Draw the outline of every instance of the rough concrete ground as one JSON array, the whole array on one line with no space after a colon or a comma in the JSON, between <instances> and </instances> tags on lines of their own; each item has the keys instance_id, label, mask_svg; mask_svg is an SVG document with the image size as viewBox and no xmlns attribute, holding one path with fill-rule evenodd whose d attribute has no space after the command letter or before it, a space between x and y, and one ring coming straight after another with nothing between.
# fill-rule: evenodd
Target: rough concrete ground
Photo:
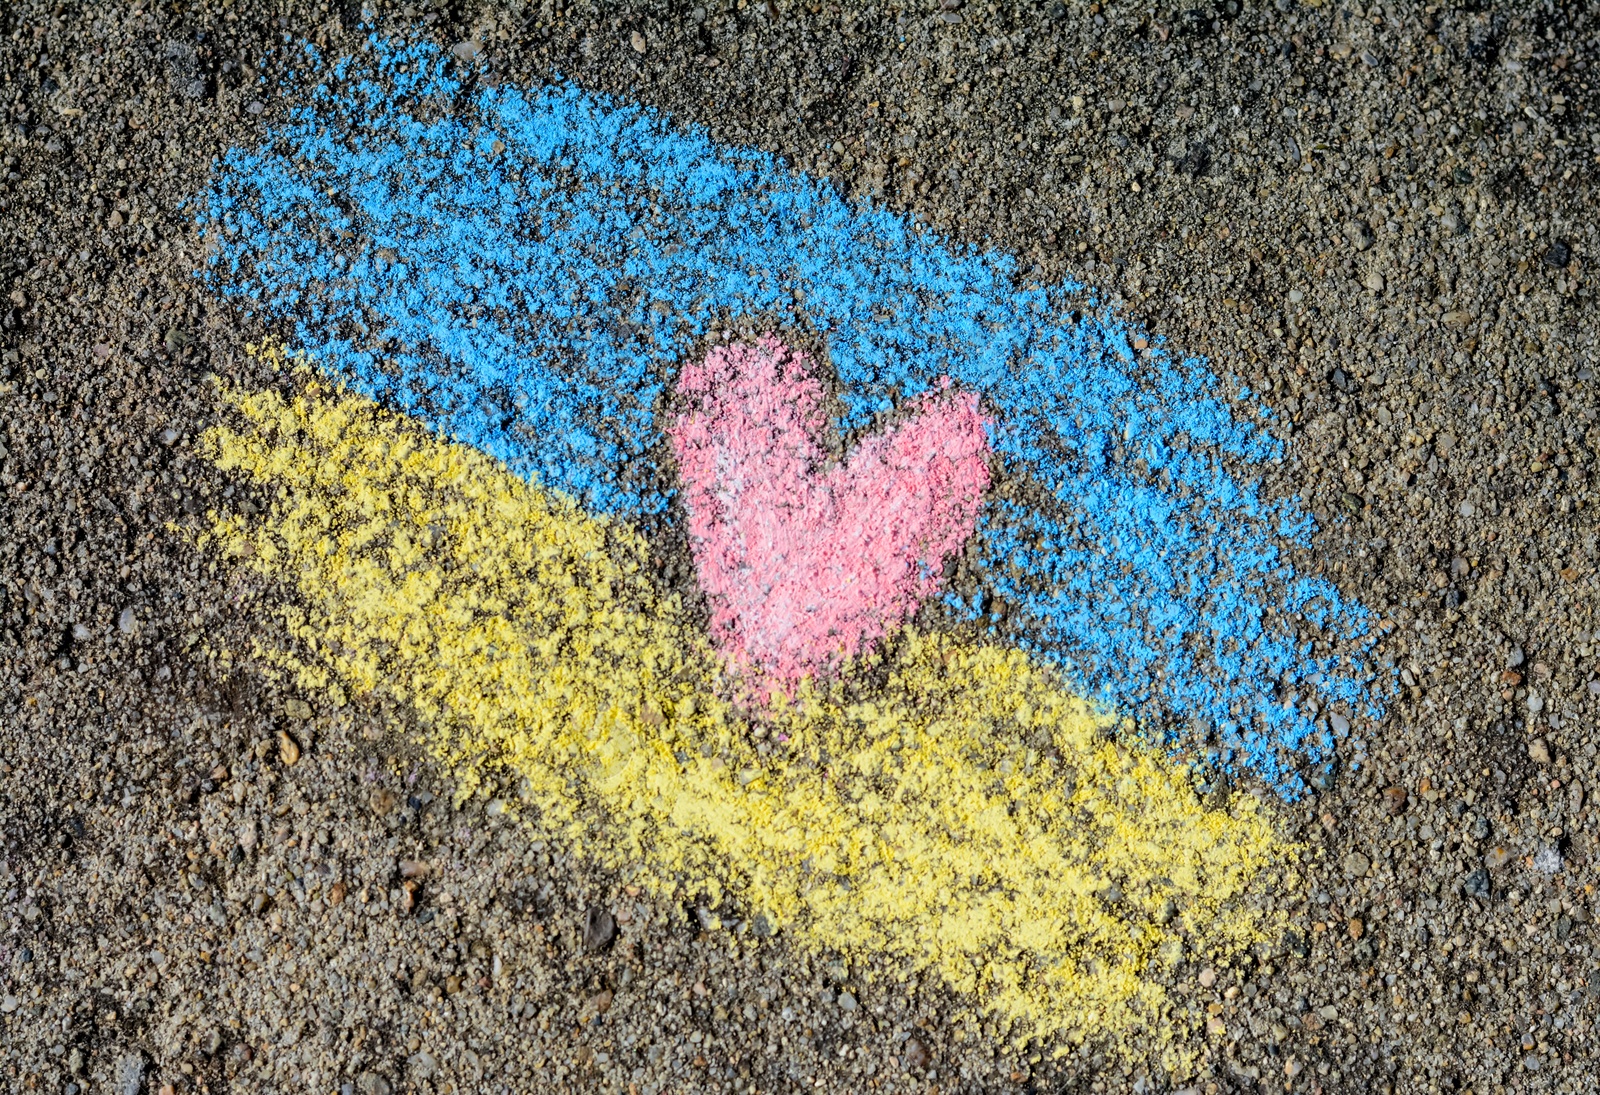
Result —
<instances>
[{"instance_id":1,"label":"rough concrete ground","mask_svg":"<svg viewBox=\"0 0 1600 1095\"><path fill-rule=\"evenodd\" d=\"M0 1013L6 1086L18 1090L702 1091L1031 1090L1581 1091L1591 1086L1598 971L1592 850L1595 735L1594 329L1595 18L1580 6L1227 4L1191 9L1069 4L370 5L382 31L481 43L493 73L524 82L561 75L707 125L721 141L770 149L841 186L1099 289L1159 334L1267 397L1293 441L1270 489L1308 498L1322 525L1307 564L1388 617L1400 691L1361 771L1280 814L1312 851L1300 889L1280 896L1298 932L1248 967L1172 974L1180 998L1221 1020L1196 1074L1175 1079L1086 1046L1023 1045L940 989L769 941L700 930L692 909L661 908L473 805L460 813L407 743L405 711L322 714L248 663L220 666L202 648L240 648L273 624L259 589L233 582L170 527L229 487L190 447L217 411L206 375L248 376L243 344L263 334L198 290L190 198L225 147L251 141L282 102L254 85L267 50L291 36L337 51L356 42L357 6L240 3L197 5L10 4L0 16L2 409L0 793Z\"/></svg>"}]
</instances>

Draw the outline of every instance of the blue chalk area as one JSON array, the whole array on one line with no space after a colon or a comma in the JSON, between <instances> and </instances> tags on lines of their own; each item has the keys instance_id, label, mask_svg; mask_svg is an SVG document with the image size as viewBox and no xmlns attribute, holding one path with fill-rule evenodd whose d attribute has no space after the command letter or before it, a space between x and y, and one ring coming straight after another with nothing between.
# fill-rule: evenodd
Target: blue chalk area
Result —
<instances>
[{"instance_id":1,"label":"blue chalk area","mask_svg":"<svg viewBox=\"0 0 1600 1095\"><path fill-rule=\"evenodd\" d=\"M1364 657L1373 637L1371 615L1327 582L1295 575L1283 549L1308 542L1313 523L1294 503L1264 500L1251 469L1282 455L1253 398L1231 398L1203 361L1132 349L1132 329L1076 286L1030 285L1014 257L946 241L887 210L846 204L827 184L792 172L771 156L719 147L702 130L673 126L657 113L563 85L531 89L483 84L432 48L373 40L361 56L318 68L313 96L256 149L234 149L217 164L201 227L212 249L207 275L217 290L291 330L295 346L352 387L493 455L527 478L574 496L594 511L628 517L662 513L669 499L653 461L661 435L660 408L682 362L732 319L795 323L822 332L846 393L848 429L949 377L983 395L1006 474L1028 479L1030 504L996 500L980 529L985 592L1011 609L1006 634L1062 668L1076 686L1125 711L1166 710L1292 798L1335 747L1317 716L1334 702L1373 718L1382 713ZM1292 615L1314 620L1347 653L1343 660L1296 646ZM986 608L950 599L953 608L975 618Z\"/></svg>"}]
</instances>

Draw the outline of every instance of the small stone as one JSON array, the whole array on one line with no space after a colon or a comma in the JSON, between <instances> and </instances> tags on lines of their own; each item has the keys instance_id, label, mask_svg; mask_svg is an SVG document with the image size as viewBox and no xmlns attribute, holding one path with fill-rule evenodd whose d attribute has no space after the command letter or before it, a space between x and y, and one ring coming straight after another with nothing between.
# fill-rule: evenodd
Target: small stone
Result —
<instances>
[{"instance_id":1,"label":"small stone","mask_svg":"<svg viewBox=\"0 0 1600 1095\"><path fill-rule=\"evenodd\" d=\"M1365 931L1365 924L1360 918L1352 917L1347 920L1347 932L1352 940L1357 940L1361 939Z\"/></svg>"},{"instance_id":2,"label":"small stone","mask_svg":"<svg viewBox=\"0 0 1600 1095\"><path fill-rule=\"evenodd\" d=\"M135 611L131 606L123 609L120 613L118 619L118 628L124 635L133 636L138 633L139 625Z\"/></svg>"},{"instance_id":3,"label":"small stone","mask_svg":"<svg viewBox=\"0 0 1600 1095\"><path fill-rule=\"evenodd\" d=\"M1200 972L1197 978L1202 987L1209 989L1215 985L1217 976L1215 969L1208 966Z\"/></svg>"},{"instance_id":4,"label":"small stone","mask_svg":"<svg viewBox=\"0 0 1600 1095\"><path fill-rule=\"evenodd\" d=\"M1471 824L1469 832L1473 839L1477 841L1486 840L1492 833L1492 826L1488 819L1480 815Z\"/></svg>"},{"instance_id":5,"label":"small stone","mask_svg":"<svg viewBox=\"0 0 1600 1095\"><path fill-rule=\"evenodd\" d=\"M582 933L582 939L585 949L591 952L598 952L606 948L614 939L616 932L616 924L613 915L607 910L599 906L590 906L585 915Z\"/></svg>"},{"instance_id":6,"label":"small stone","mask_svg":"<svg viewBox=\"0 0 1600 1095\"><path fill-rule=\"evenodd\" d=\"M1380 272L1375 270L1369 272L1364 279L1364 283L1367 289L1375 293L1381 293L1384 289L1386 285L1386 281L1385 276Z\"/></svg>"},{"instance_id":7,"label":"small stone","mask_svg":"<svg viewBox=\"0 0 1600 1095\"><path fill-rule=\"evenodd\" d=\"M334 883L329 891L328 898L330 904L335 905L341 904L347 895L348 891L346 884L343 879Z\"/></svg>"},{"instance_id":8,"label":"small stone","mask_svg":"<svg viewBox=\"0 0 1600 1095\"><path fill-rule=\"evenodd\" d=\"M1490 877L1487 870L1481 868L1470 873L1463 882L1463 890L1467 896L1486 900L1490 894Z\"/></svg>"},{"instance_id":9,"label":"small stone","mask_svg":"<svg viewBox=\"0 0 1600 1095\"><path fill-rule=\"evenodd\" d=\"M425 861L406 859L400 859L398 863L399 874L404 879L423 879L429 874L429 864Z\"/></svg>"},{"instance_id":10,"label":"small stone","mask_svg":"<svg viewBox=\"0 0 1600 1095\"><path fill-rule=\"evenodd\" d=\"M246 112L253 116L258 116L264 112L264 104L258 100L252 100L246 107Z\"/></svg>"},{"instance_id":11,"label":"small stone","mask_svg":"<svg viewBox=\"0 0 1600 1095\"><path fill-rule=\"evenodd\" d=\"M425 1051L421 1051L406 1059L411 1069L415 1078L420 1081L426 1081L431 1079L437 1074L438 1068L437 1060L429 1053Z\"/></svg>"},{"instance_id":12,"label":"small stone","mask_svg":"<svg viewBox=\"0 0 1600 1095\"><path fill-rule=\"evenodd\" d=\"M391 1095L392 1087L384 1077L369 1071L361 1074L357 1079L356 1086L361 1095Z\"/></svg>"},{"instance_id":13,"label":"small stone","mask_svg":"<svg viewBox=\"0 0 1600 1095\"><path fill-rule=\"evenodd\" d=\"M1545 874L1552 874L1559 873L1563 866L1563 859L1558 849L1551 845L1544 845L1535 853L1532 864L1535 870Z\"/></svg>"},{"instance_id":14,"label":"small stone","mask_svg":"<svg viewBox=\"0 0 1600 1095\"><path fill-rule=\"evenodd\" d=\"M1527 696L1526 705L1530 713L1538 714L1543 711L1544 703L1543 699L1538 693L1531 693Z\"/></svg>"},{"instance_id":15,"label":"small stone","mask_svg":"<svg viewBox=\"0 0 1600 1095\"><path fill-rule=\"evenodd\" d=\"M1359 878L1365 876L1370 869L1371 861L1367 856L1359 852L1351 852L1343 859L1343 868L1348 875Z\"/></svg>"},{"instance_id":16,"label":"small stone","mask_svg":"<svg viewBox=\"0 0 1600 1095\"><path fill-rule=\"evenodd\" d=\"M380 788L373 791L369 803L373 812L381 817L391 813L398 801L397 797L392 791Z\"/></svg>"},{"instance_id":17,"label":"small stone","mask_svg":"<svg viewBox=\"0 0 1600 1095\"><path fill-rule=\"evenodd\" d=\"M117 1095L139 1095L144 1087L146 1064L143 1054L137 1052L120 1057L115 1069L114 1088Z\"/></svg>"},{"instance_id":18,"label":"small stone","mask_svg":"<svg viewBox=\"0 0 1600 1095\"><path fill-rule=\"evenodd\" d=\"M312 718L313 711L309 704L302 699L292 698L285 702L285 713L289 718L299 721L306 721Z\"/></svg>"},{"instance_id":19,"label":"small stone","mask_svg":"<svg viewBox=\"0 0 1600 1095\"><path fill-rule=\"evenodd\" d=\"M647 51L647 42L644 36L636 30L630 34L630 41L632 48L636 53L643 54Z\"/></svg>"},{"instance_id":20,"label":"small stone","mask_svg":"<svg viewBox=\"0 0 1600 1095\"><path fill-rule=\"evenodd\" d=\"M256 844L258 838L257 823L253 819L244 823L237 832L237 842L241 848L248 850Z\"/></svg>"},{"instance_id":21,"label":"small stone","mask_svg":"<svg viewBox=\"0 0 1600 1095\"><path fill-rule=\"evenodd\" d=\"M1566 241L1557 239L1543 255L1544 264L1553 268L1564 268L1571 262L1572 252L1570 245Z\"/></svg>"},{"instance_id":22,"label":"small stone","mask_svg":"<svg viewBox=\"0 0 1600 1095\"><path fill-rule=\"evenodd\" d=\"M932 1055L926 1044L918 1036L911 1036L906 1040L902 1054L902 1060L905 1071L913 1073L920 1073L926 1071L932 1060Z\"/></svg>"},{"instance_id":23,"label":"small stone","mask_svg":"<svg viewBox=\"0 0 1600 1095\"><path fill-rule=\"evenodd\" d=\"M481 47L477 41L470 39L466 39L456 42L450 51L459 60L464 62L474 60L481 52Z\"/></svg>"},{"instance_id":24,"label":"small stone","mask_svg":"<svg viewBox=\"0 0 1600 1095\"><path fill-rule=\"evenodd\" d=\"M1403 788L1396 786L1390 786L1383 791L1384 809L1389 816L1397 816L1405 811L1408 801L1407 793Z\"/></svg>"},{"instance_id":25,"label":"small stone","mask_svg":"<svg viewBox=\"0 0 1600 1095\"><path fill-rule=\"evenodd\" d=\"M301 752L299 744L286 731L280 730L277 736L280 761L286 766L291 768L300 760Z\"/></svg>"},{"instance_id":26,"label":"small stone","mask_svg":"<svg viewBox=\"0 0 1600 1095\"><path fill-rule=\"evenodd\" d=\"M846 1012L854 1012L858 1008L858 1003L854 995L847 991L840 994L838 999L838 1003L841 1009Z\"/></svg>"},{"instance_id":27,"label":"small stone","mask_svg":"<svg viewBox=\"0 0 1600 1095\"><path fill-rule=\"evenodd\" d=\"M1527 747L1528 755L1536 764L1548 766L1551 762L1551 757L1547 743L1543 738L1537 738L1530 741Z\"/></svg>"},{"instance_id":28,"label":"small stone","mask_svg":"<svg viewBox=\"0 0 1600 1095\"><path fill-rule=\"evenodd\" d=\"M1372 230L1369 225L1359 221L1350 223L1346 226L1345 233L1352 247L1358 251L1365 251L1371 247L1374 239Z\"/></svg>"},{"instance_id":29,"label":"small stone","mask_svg":"<svg viewBox=\"0 0 1600 1095\"><path fill-rule=\"evenodd\" d=\"M1485 853L1484 860L1486 866L1490 868L1498 868L1505 865L1512 857L1510 850L1505 845L1497 845Z\"/></svg>"},{"instance_id":30,"label":"small stone","mask_svg":"<svg viewBox=\"0 0 1600 1095\"><path fill-rule=\"evenodd\" d=\"M1522 648L1518 645L1513 645L1507 653L1506 662L1507 669L1515 669L1522 665L1525 657Z\"/></svg>"}]
</instances>

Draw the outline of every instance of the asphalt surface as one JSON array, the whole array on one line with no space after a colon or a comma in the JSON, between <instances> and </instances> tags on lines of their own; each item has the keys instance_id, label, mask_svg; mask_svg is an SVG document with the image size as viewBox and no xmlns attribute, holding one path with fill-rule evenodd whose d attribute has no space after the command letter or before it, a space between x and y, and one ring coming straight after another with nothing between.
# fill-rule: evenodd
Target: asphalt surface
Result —
<instances>
[{"instance_id":1,"label":"asphalt surface","mask_svg":"<svg viewBox=\"0 0 1600 1095\"><path fill-rule=\"evenodd\" d=\"M5 123L0 135L0 446L0 894L0 1074L10 1090L699 1091L1581 1091L1591 1089L1600 976L1594 932L1595 578L1594 182L1600 151L1590 61L1600 29L1581 7L1224 5L1183 11L1080 4L850 6L769 1L760 5L374 5L378 32L475 46L494 78L531 84L560 76L708 127L720 142L761 148L960 239L1014 252L1045 278L1082 282L1277 411L1290 446L1267 491L1304 499L1321 526L1299 568L1327 576L1393 625L1379 649L1400 677L1360 768L1349 755L1327 789L1276 814L1306 851L1295 883L1266 896L1294 930L1233 968L1152 970L1195 1023L1193 1063L1168 1074L1156 1048L1034 1041L937 984L774 939L721 930L694 908L658 903L473 801L456 811L449 785L410 741L407 711L376 702L320 712L248 652L274 638L273 590L196 549L183 526L237 489L194 449L219 412L213 376L259 388L285 381L244 349L271 333L203 291L192 205L218 154L253 141L296 92L268 51L304 39L337 56L365 35L355 5L9 5L0 17Z\"/></svg>"}]
</instances>

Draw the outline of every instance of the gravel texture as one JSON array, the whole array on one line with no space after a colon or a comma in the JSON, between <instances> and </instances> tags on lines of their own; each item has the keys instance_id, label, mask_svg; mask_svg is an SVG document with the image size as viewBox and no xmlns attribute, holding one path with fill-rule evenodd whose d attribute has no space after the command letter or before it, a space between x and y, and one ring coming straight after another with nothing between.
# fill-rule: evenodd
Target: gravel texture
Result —
<instances>
[{"instance_id":1,"label":"gravel texture","mask_svg":"<svg viewBox=\"0 0 1600 1095\"><path fill-rule=\"evenodd\" d=\"M1380 650L1400 676L1389 713L1358 769L1352 755L1319 795L1277 811L1307 852L1300 887L1274 896L1296 928L1241 967L1164 972L1182 1004L1209 1021L1196 1069L1177 1076L1097 1047L1022 1041L936 986L722 927L695 908L656 904L473 802L462 808L408 741L406 712L369 705L322 713L245 658L224 666L204 650L245 650L274 627L265 590L218 568L176 529L234 487L191 448L218 411L210 374L264 386L278 382L242 349L264 333L199 291L191 209L216 154L252 140L283 103L258 81L268 49L303 38L335 54L360 40L358 4L9 4L0 15L0 423L0 1084L21 1091L1229 1091L1589 1091L1600 986L1593 845L1597 705L1594 295L1597 19L1580 6L1219 4L1184 10L1076 3L849 5L815 3L368 5L378 29L480 53L498 77L534 83L555 74L706 124L720 141L769 149L840 186L1089 285L1278 410L1292 445L1268 489L1305 499L1322 527L1300 567L1328 576L1394 624Z\"/></svg>"}]
</instances>

